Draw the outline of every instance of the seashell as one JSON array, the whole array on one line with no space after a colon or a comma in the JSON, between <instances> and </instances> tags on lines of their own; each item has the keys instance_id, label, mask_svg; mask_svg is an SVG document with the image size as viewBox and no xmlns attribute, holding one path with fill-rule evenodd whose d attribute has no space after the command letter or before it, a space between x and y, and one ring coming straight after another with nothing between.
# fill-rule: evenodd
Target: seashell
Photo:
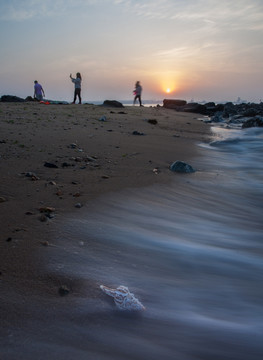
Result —
<instances>
[{"instance_id":1,"label":"seashell","mask_svg":"<svg viewBox=\"0 0 263 360\"><path fill-rule=\"evenodd\" d=\"M145 310L145 308L137 298L131 293L130 292L128 288L124 286L119 286L118 288L114 289L107 287L103 285L100 285L101 290L108 295L114 298L114 301L118 309L123 310L136 311L140 311Z\"/></svg>"}]
</instances>

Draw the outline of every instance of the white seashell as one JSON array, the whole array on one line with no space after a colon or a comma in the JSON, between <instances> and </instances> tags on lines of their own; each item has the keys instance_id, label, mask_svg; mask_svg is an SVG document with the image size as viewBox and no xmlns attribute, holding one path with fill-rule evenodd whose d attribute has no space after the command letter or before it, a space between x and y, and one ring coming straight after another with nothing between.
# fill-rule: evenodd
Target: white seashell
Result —
<instances>
[{"instance_id":1,"label":"white seashell","mask_svg":"<svg viewBox=\"0 0 263 360\"><path fill-rule=\"evenodd\" d=\"M100 285L101 290L108 295L113 297L116 305L120 310L139 311L145 310L145 308L137 298L131 293L130 292L128 288L124 286L119 286L118 288L114 289L107 287L103 285Z\"/></svg>"}]
</instances>

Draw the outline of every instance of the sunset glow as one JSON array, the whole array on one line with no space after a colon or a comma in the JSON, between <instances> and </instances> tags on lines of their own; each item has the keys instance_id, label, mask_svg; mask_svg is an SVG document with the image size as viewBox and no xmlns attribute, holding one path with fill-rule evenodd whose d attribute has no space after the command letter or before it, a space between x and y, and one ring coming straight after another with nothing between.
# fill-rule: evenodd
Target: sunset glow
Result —
<instances>
[{"instance_id":1,"label":"sunset glow","mask_svg":"<svg viewBox=\"0 0 263 360\"><path fill-rule=\"evenodd\" d=\"M0 26L2 33L8 33L1 39L0 96L8 93L24 98L32 94L33 82L36 78L43 86L47 98L72 101L72 83L68 74L82 73L82 97L87 101L103 101L110 98L117 100L132 100L134 83L139 80L143 87L142 99L161 99L165 96L204 101L235 101L237 97L256 102L261 99L263 78L263 58L262 36L263 0L240 0L241 5L236 4L233 12L232 2L225 0L219 2L215 0L206 1L198 0L181 1L177 0L144 0L133 2L129 0L66 0L62 1L56 0L12 0L0 2ZM49 42L39 41L38 32L31 31L39 25ZM168 34L180 34L175 41ZM73 24L78 24L77 29Z\"/></svg>"}]
</instances>

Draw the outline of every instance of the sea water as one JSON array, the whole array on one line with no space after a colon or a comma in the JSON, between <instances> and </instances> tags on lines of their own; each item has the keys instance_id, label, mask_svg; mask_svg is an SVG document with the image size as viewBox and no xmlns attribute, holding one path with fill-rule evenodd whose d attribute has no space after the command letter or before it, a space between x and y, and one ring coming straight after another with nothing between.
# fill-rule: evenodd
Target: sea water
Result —
<instances>
[{"instance_id":1,"label":"sea water","mask_svg":"<svg viewBox=\"0 0 263 360\"><path fill-rule=\"evenodd\" d=\"M80 279L95 288L101 284L114 287L126 285L147 309L140 315L129 315L116 310L113 299L97 292L95 297L75 296L75 302L71 309L70 321L65 318L65 324L57 324L60 333L59 340L53 337L54 354L68 353L68 359L122 359L235 360L263 360L263 161L263 129L258 128L244 129L223 127L212 127L213 135L210 144L198 144L201 157L195 158L191 164L197 171L193 174L174 174L174 183L139 189L129 189L117 194L108 195L81 211L77 217L69 217L56 236L55 242L60 249L60 255L49 259L48 270L62 274L66 278Z\"/></svg>"}]
</instances>

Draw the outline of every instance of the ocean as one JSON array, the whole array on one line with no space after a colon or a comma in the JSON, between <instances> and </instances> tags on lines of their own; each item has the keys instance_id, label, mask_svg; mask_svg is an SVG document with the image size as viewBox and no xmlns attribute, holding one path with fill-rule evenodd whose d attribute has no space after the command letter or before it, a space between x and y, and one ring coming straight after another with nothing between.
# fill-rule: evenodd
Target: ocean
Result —
<instances>
[{"instance_id":1,"label":"ocean","mask_svg":"<svg viewBox=\"0 0 263 360\"><path fill-rule=\"evenodd\" d=\"M68 359L90 359L111 360L115 359L188 360L261 360L263 356L263 167L263 128L252 128L243 130L239 127L230 128L222 124L212 127L212 136L209 144L198 144L201 157L194 158L192 165L197 171L192 174L175 174L174 184L158 185L140 189L128 189L119 193L105 196L89 206L88 210L79 217L68 217L56 234L55 242L60 248L60 255L50 259L47 267L50 272L62 274L64 278L78 279L79 283L96 289L101 284L114 287L125 284L147 308L142 314L128 314L116 310L113 300L105 295L97 296L99 290L87 298L80 289L75 297L70 316L62 323L56 323L59 334L58 338L52 338L50 344L54 357Z\"/></svg>"}]
</instances>

